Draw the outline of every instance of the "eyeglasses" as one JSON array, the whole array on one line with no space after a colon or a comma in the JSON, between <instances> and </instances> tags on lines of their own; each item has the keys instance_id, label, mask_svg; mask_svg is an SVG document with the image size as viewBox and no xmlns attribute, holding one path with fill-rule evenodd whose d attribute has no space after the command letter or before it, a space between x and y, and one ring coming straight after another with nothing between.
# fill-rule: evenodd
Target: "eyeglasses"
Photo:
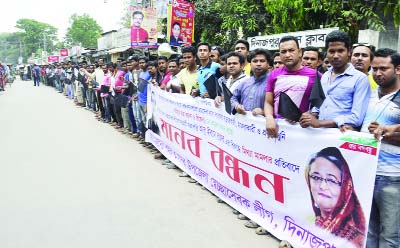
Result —
<instances>
[{"instance_id":1,"label":"eyeglasses","mask_svg":"<svg viewBox=\"0 0 400 248\"><path fill-rule=\"evenodd\" d=\"M336 179L329 178L325 178L315 175L309 175L309 177L313 183L317 183L321 184L323 180L329 187L333 187L338 186L340 187L342 184L343 183L335 180Z\"/></svg>"}]
</instances>

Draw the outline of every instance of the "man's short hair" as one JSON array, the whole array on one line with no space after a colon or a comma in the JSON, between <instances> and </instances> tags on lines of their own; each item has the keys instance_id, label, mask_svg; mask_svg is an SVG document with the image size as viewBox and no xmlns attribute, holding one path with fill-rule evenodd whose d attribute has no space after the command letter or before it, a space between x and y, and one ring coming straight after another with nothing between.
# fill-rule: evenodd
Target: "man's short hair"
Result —
<instances>
[{"instance_id":1,"label":"man's short hair","mask_svg":"<svg viewBox=\"0 0 400 248\"><path fill-rule=\"evenodd\" d=\"M179 64L178 59L172 59L168 61L168 65L170 63L176 63L177 67Z\"/></svg>"},{"instance_id":2,"label":"man's short hair","mask_svg":"<svg viewBox=\"0 0 400 248\"><path fill-rule=\"evenodd\" d=\"M279 57L280 56L280 52L275 52L272 57L273 59L278 56Z\"/></svg>"},{"instance_id":3,"label":"man's short hair","mask_svg":"<svg viewBox=\"0 0 400 248\"><path fill-rule=\"evenodd\" d=\"M396 51L392 49L386 48L381 48L383 49L378 49L375 53L375 58L378 57L382 57L384 58L389 57L391 58L391 62L394 66L394 68L395 68L400 65L400 54Z\"/></svg>"},{"instance_id":4,"label":"man's short hair","mask_svg":"<svg viewBox=\"0 0 400 248\"><path fill-rule=\"evenodd\" d=\"M268 65L272 65L273 63L272 57L270 52L268 50L260 48L258 48L252 51L251 52L249 56L250 63L252 59L258 55L264 55L266 57L267 61L270 64Z\"/></svg>"},{"instance_id":5,"label":"man's short hair","mask_svg":"<svg viewBox=\"0 0 400 248\"><path fill-rule=\"evenodd\" d=\"M319 50L317 47L312 46L308 46L308 47L303 48L303 54L304 56L304 52L308 51L312 51L316 52L318 56L318 60L323 60L323 55Z\"/></svg>"},{"instance_id":6,"label":"man's short hair","mask_svg":"<svg viewBox=\"0 0 400 248\"><path fill-rule=\"evenodd\" d=\"M139 56L135 54L133 55L132 55L128 57L128 61L134 61L138 62L139 60Z\"/></svg>"},{"instance_id":7,"label":"man's short hair","mask_svg":"<svg viewBox=\"0 0 400 248\"><path fill-rule=\"evenodd\" d=\"M158 68L158 64L157 61L148 61L147 63L147 67L152 66L156 67L157 68Z\"/></svg>"},{"instance_id":8,"label":"man's short hair","mask_svg":"<svg viewBox=\"0 0 400 248\"><path fill-rule=\"evenodd\" d=\"M345 32L341 30L336 30L331 32L326 36L325 43L325 48L328 49L330 41L331 42L343 42L348 50L350 50L350 39L349 35Z\"/></svg>"},{"instance_id":9,"label":"man's short hair","mask_svg":"<svg viewBox=\"0 0 400 248\"><path fill-rule=\"evenodd\" d=\"M211 47L209 43L205 42L200 42L196 47L196 52L200 46L207 46L209 51L211 51Z\"/></svg>"},{"instance_id":10,"label":"man's short hair","mask_svg":"<svg viewBox=\"0 0 400 248\"><path fill-rule=\"evenodd\" d=\"M143 60L147 63L148 62L148 58L145 56L140 56L138 60L138 61Z\"/></svg>"},{"instance_id":11,"label":"man's short hair","mask_svg":"<svg viewBox=\"0 0 400 248\"><path fill-rule=\"evenodd\" d=\"M234 45L235 46L238 44L244 44L246 47L248 52L250 50L250 46L248 41L243 39L240 39L236 41Z\"/></svg>"},{"instance_id":12,"label":"man's short hair","mask_svg":"<svg viewBox=\"0 0 400 248\"><path fill-rule=\"evenodd\" d=\"M159 56L158 59L158 61L163 60L167 62L168 62L168 58L165 56Z\"/></svg>"},{"instance_id":13,"label":"man's short hair","mask_svg":"<svg viewBox=\"0 0 400 248\"><path fill-rule=\"evenodd\" d=\"M372 61L374 57L375 47L367 43L356 43L352 45L352 55L354 50L354 49L358 47L367 47L369 49L370 53L370 61Z\"/></svg>"},{"instance_id":14,"label":"man's short hair","mask_svg":"<svg viewBox=\"0 0 400 248\"><path fill-rule=\"evenodd\" d=\"M143 12L139 11L135 11L132 13L132 17L135 15L141 15L143 19L144 17L144 16Z\"/></svg>"},{"instance_id":15,"label":"man's short hair","mask_svg":"<svg viewBox=\"0 0 400 248\"><path fill-rule=\"evenodd\" d=\"M182 54L187 53L191 53L195 58L197 51L197 49L195 47L191 46L186 46L188 47L184 47L182 50Z\"/></svg>"},{"instance_id":16,"label":"man's short hair","mask_svg":"<svg viewBox=\"0 0 400 248\"><path fill-rule=\"evenodd\" d=\"M218 46L211 46L211 50L218 51L220 57L221 56L225 54L225 53L224 49L222 47Z\"/></svg>"},{"instance_id":17,"label":"man's short hair","mask_svg":"<svg viewBox=\"0 0 400 248\"><path fill-rule=\"evenodd\" d=\"M289 35L287 36L285 36L280 39L279 44L279 45L284 42L290 41L294 41L296 44L298 49L299 48L300 48L298 40L296 37Z\"/></svg>"},{"instance_id":18,"label":"man's short hair","mask_svg":"<svg viewBox=\"0 0 400 248\"><path fill-rule=\"evenodd\" d=\"M226 62L228 58L233 57L238 57L239 59L240 64L243 65L245 63L245 59L243 55L241 53L235 52L231 52L227 54L226 57Z\"/></svg>"},{"instance_id":19,"label":"man's short hair","mask_svg":"<svg viewBox=\"0 0 400 248\"><path fill-rule=\"evenodd\" d=\"M229 54L225 54L221 56L220 55L219 60L225 62L226 64L227 60L227 55Z\"/></svg>"}]
</instances>

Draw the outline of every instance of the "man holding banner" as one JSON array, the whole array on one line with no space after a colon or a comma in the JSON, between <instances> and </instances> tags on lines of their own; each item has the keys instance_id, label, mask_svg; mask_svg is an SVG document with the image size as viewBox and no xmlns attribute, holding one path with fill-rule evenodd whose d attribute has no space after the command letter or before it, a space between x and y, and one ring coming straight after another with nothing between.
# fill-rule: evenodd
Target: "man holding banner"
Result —
<instances>
[{"instance_id":1,"label":"man holding banner","mask_svg":"<svg viewBox=\"0 0 400 248\"><path fill-rule=\"evenodd\" d=\"M378 138L383 137L380 149L373 198L369 228L367 242L367 248L390 247L400 247L400 233L399 231L400 223L400 137L399 132L390 132L391 129L400 123L400 54L391 49L380 49L376 51L375 57L372 62L373 76L379 86L376 90L372 91L367 113L361 131L374 133Z\"/></svg>"},{"instance_id":2,"label":"man holding banner","mask_svg":"<svg viewBox=\"0 0 400 248\"><path fill-rule=\"evenodd\" d=\"M367 109L370 93L370 89L368 77L360 71L356 70L352 64L348 63L350 52L350 39L347 33L339 30L335 30L328 34L326 38L325 45L327 52L327 57L332 66L321 78L321 85L326 97L323 103L319 109L315 108L311 111L314 113L303 113L300 121L301 127L307 127L311 126L315 128L326 127L337 127L343 132L347 130L358 130L361 126Z\"/></svg>"}]
</instances>

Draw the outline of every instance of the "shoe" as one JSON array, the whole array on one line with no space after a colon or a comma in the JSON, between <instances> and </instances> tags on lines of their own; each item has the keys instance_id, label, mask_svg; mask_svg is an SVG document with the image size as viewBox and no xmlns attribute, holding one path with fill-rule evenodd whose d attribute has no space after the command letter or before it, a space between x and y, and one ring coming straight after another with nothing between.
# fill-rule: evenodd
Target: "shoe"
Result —
<instances>
[{"instance_id":1,"label":"shoe","mask_svg":"<svg viewBox=\"0 0 400 248\"><path fill-rule=\"evenodd\" d=\"M217 201L217 203L225 203L222 199L218 198Z\"/></svg>"},{"instance_id":2,"label":"shoe","mask_svg":"<svg viewBox=\"0 0 400 248\"><path fill-rule=\"evenodd\" d=\"M197 183L197 181L195 179L191 178L187 181L190 183Z\"/></svg>"},{"instance_id":3,"label":"shoe","mask_svg":"<svg viewBox=\"0 0 400 248\"><path fill-rule=\"evenodd\" d=\"M138 138L139 136L139 134L138 133L134 133L130 136L132 136L132 138Z\"/></svg>"},{"instance_id":4,"label":"shoe","mask_svg":"<svg viewBox=\"0 0 400 248\"><path fill-rule=\"evenodd\" d=\"M238 215L241 213L235 209L234 209L232 210L233 214Z\"/></svg>"},{"instance_id":5,"label":"shoe","mask_svg":"<svg viewBox=\"0 0 400 248\"><path fill-rule=\"evenodd\" d=\"M179 177L189 177L189 175L185 172L181 172L183 173L179 174Z\"/></svg>"},{"instance_id":6,"label":"shoe","mask_svg":"<svg viewBox=\"0 0 400 248\"><path fill-rule=\"evenodd\" d=\"M167 164L166 168L169 169L176 169L177 167L175 164L171 163L169 164Z\"/></svg>"},{"instance_id":7,"label":"shoe","mask_svg":"<svg viewBox=\"0 0 400 248\"><path fill-rule=\"evenodd\" d=\"M291 244L287 241L286 240L282 240L279 245L279 248L292 248Z\"/></svg>"},{"instance_id":8,"label":"shoe","mask_svg":"<svg viewBox=\"0 0 400 248\"><path fill-rule=\"evenodd\" d=\"M259 226L257 223L251 220L247 221L244 225L245 227L250 228L258 228Z\"/></svg>"},{"instance_id":9,"label":"shoe","mask_svg":"<svg viewBox=\"0 0 400 248\"><path fill-rule=\"evenodd\" d=\"M256 234L259 235L266 235L270 233L265 229L262 227L258 227L255 231Z\"/></svg>"},{"instance_id":10,"label":"shoe","mask_svg":"<svg viewBox=\"0 0 400 248\"><path fill-rule=\"evenodd\" d=\"M237 217L238 219L243 220L249 220L249 218L242 214L238 214Z\"/></svg>"},{"instance_id":11,"label":"shoe","mask_svg":"<svg viewBox=\"0 0 400 248\"><path fill-rule=\"evenodd\" d=\"M173 163L168 159L165 160L161 163L164 165L168 165L166 164Z\"/></svg>"},{"instance_id":12,"label":"shoe","mask_svg":"<svg viewBox=\"0 0 400 248\"><path fill-rule=\"evenodd\" d=\"M139 143L139 144L143 144L142 145L146 143L144 140L140 140Z\"/></svg>"},{"instance_id":13,"label":"shoe","mask_svg":"<svg viewBox=\"0 0 400 248\"><path fill-rule=\"evenodd\" d=\"M165 158L163 154L162 153L158 153L154 155L154 159L160 159Z\"/></svg>"}]
</instances>

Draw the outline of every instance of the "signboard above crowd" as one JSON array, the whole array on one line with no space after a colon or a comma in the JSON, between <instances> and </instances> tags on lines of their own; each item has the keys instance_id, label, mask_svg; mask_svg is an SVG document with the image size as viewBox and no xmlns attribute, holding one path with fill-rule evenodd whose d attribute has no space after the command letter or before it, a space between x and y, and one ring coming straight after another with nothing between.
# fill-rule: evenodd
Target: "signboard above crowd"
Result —
<instances>
[{"instance_id":1,"label":"signboard above crowd","mask_svg":"<svg viewBox=\"0 0 400 248\"><path fill-rule=\"evenodd\" d=\"M325 47L325 39L327 34L335 30L339 30L338 26L333 28L327 28L303 31L286 33L277 34L260 36L251 37L247 38L250 45L250 51L255 49L260 48L271 50L279 50L279 42L282 37L289 35L297 37L301 49L302 48L310 46L319 47Z\"/></svg>"}]
</instances>

